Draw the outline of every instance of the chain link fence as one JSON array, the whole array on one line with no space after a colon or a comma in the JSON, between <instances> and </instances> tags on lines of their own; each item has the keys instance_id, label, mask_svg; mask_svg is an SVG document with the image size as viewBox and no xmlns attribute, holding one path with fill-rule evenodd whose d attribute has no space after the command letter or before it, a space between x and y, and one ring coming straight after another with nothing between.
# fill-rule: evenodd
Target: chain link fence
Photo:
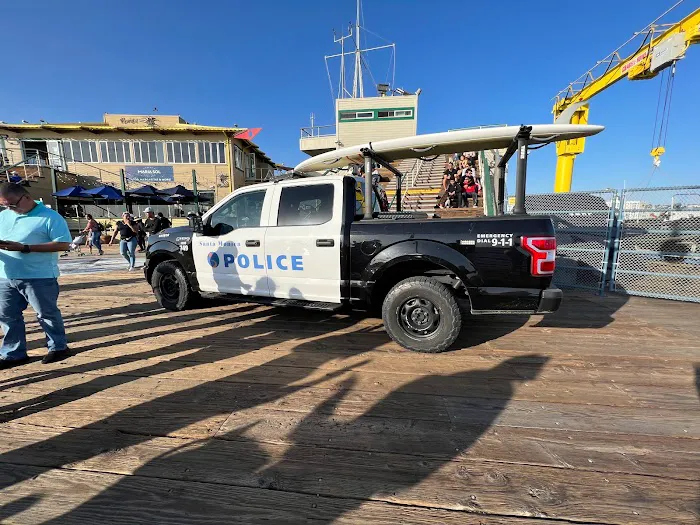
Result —
<instances>
[{"instance_id":1,"label":"chain link fence","mask_svg":"<svg viewBox=\"0 0 700 525\"><path fill-rule=\"evenodd\" d=\"M615 263L609 289L635 295L689 301L700 302L700 186L660 188L631 188L623 191L620 213L621 223L616 244Z\"/></svg>"},{"instance_id":2,"label":"chain link fence","mask_svg":"<svg viewBox=\"0 0 700 525\"><path fill-rule=\"evenodd\" d=\"M561 288L590 290L603 293L609 268L609 256L613 241L612 237L615 223L615 210L618 200L617 190L601 190L589 192L553 193L527 195L525 205L529 215L547 215L551 217L554 225L557 239L557 261L553 284ZM509 200L509 207L514 202L512 196Z\"/></svg>"}]
</instances>

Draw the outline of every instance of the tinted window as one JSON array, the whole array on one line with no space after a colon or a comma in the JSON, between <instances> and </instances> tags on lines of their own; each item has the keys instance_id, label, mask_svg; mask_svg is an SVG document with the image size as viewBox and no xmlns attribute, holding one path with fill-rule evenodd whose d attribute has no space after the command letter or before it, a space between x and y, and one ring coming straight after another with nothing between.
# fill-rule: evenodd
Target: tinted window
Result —
<instances>
[{"instance_id":1,"label":"tinted window","mask_svg":"<svg viewBox=\"0 0 700 525\"><path fill-rule=\"evenodd\" d=\"M331 220L333 211L334 187L331 183L305 186L291 187L282 189L277 222L278 226L320 225Z\"/></svg>"},{"instance_id":2,"label":"tinted window","mask_svg":"<svg viewBox=\"0 0 700 525\"><path fill-rule=\"evenodd\" d=\"M253 192L248 192L235 197L221 207L212 214L210 222L210 226L217 236L223 234L233 231L238 228L246 228L259 227L261 218L262 209L266 191L257 191Z\"/></svg>"}]
</instances>

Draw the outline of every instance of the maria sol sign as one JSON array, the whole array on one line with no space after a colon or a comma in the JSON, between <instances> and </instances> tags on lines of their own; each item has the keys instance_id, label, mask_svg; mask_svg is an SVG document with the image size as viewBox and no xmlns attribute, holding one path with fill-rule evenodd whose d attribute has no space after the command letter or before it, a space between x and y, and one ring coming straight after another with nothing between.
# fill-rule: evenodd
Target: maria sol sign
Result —
<instances>
[{"instance_id":1,"label":"maria sol sign","mask_svg":"<svg viewBox=\"0 0 700 525\"><path fill-rule=\"evenodd\" d=\"M125 169L125 174L128 179L146 182L174 182L173 166L127 166Z\"/></svg>"}]
</instances>

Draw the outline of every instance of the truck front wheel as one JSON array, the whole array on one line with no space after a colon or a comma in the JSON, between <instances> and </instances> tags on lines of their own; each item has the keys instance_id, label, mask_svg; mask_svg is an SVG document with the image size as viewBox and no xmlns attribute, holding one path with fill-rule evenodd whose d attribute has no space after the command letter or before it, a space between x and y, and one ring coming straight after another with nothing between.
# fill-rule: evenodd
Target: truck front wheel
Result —
<instances>
[{"instance_id":1,"label":"truck front wheel","mask_svg":"<svg viewBox=\"0 0 700 525\"><path fill-rule=\"evenodd\" d=\"M462 313L452 291L445 285L434 279L426 277L411 277L400 282L391 289L383 301L382 316L387 331L392 339L405 348L418 352L435 353L444 351L457 339L462 326Z\"/></svg>"},{"instance_id":2,"label":"truck front wheel","mask_svg":"<svg viewBox=\"0 0 700 525\"><path fill-rule=\"evenodd\" d=\"M156 266L153 271L151 282L156 299L163 308L173 311L182 311L199 295L193 291L181 266L173 261L163 261Z\"/></svg>"}]
</instances>

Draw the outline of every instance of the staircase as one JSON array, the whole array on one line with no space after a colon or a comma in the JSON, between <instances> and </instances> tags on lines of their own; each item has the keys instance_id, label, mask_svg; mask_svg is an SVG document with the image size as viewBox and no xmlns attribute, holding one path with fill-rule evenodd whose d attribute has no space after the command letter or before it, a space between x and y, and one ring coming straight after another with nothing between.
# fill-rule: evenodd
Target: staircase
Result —
<instances>
[{"instance_id":1,"label":"staircase","mask_svg":"<svg viewBox=\"0 0 700 525\"><path fill-rule=\"evenodd\" d=\"M9 181L18 182L28 187L33 198L42 200L47 203L53 203L53 199L52 195L53 189L50 174L50 168L32 163L30 158L29 162L24 161L8 166L0 167L0 181L4 182ZM19 177L19 181L14 180Z\"/></svg>"},{"instance_id":2,"label":"staircase","mask_svg":"<svg viewBox=\"0 0 700 525\"><path fill-rule=\"evenodd\" d=\"M406 211L419 211L427 213L437 213L441 216L475 217L484 215L483 200L480 195L479 207L473 208L464 208L449 210L436 210L435 207L438 202L438 198L442 190L442 182L445 165L452 155L440 155L435 158L430 157L431 160L405 159L399 162L396 167L405 174L402 190L402 209ZM396 181L394 177L385 187L390 203L394 198L396 191Z\"/></svg>"},{"instance_id":3,"label":"staircase","mask_svg":"<svg viewBox=\"0 0 700 525\"><path fill-rule=\"evenodd\" d=\"M13 164L0 167L0 182L8 181L18 177L20 183L28 187L31 195L35 200L40 200L54 207L55 201L53 195L54 189L51 176L52 168L48 166L46 162L37 155L31 155ZM70 186L79 185L86 187L98 186L100 181L96 178L62 170L54 169L56 176L56 190L60 190ZM14 160L22 157L20 152L10 157Z\"/></svg>"}]
</instances>

